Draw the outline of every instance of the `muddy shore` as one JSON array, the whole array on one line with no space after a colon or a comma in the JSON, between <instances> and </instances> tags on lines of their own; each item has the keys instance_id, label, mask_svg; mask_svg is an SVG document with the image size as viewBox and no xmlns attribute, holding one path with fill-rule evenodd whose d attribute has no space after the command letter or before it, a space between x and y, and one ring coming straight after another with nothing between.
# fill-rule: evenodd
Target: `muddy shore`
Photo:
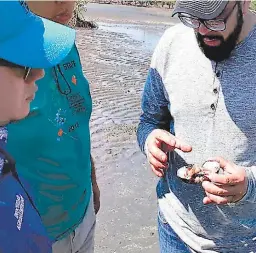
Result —
<instances>
[{"instance_id":1,"label":"muddy shore","mask_svg":"<svg viewBox=\"0 0 256 253\"><path fill-rule=\"evenodd\" d=\"M136 130L140 113L141 94L146 78L153 50L165 29L178 22L170 18L170 11L148 8L140 8L124 6L88 4L87 19L94 20L99 24L99 30L92 30L78 29L77 44L79 49L84 71L90 82L93 101L93 112L91 120L92 154L95 159L98 181L101 191L101 209L97 218L96 243L95 253L154 253L159 252L157 232L157 205L155 191L157 179L150 170L145 158L138 148L136 140Z\"/></svg>"}]
</instances>

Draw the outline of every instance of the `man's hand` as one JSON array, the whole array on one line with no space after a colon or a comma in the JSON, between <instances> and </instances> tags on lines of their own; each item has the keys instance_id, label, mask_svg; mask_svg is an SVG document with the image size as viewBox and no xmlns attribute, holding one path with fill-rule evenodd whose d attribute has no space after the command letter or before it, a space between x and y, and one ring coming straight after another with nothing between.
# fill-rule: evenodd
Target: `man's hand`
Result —
<instances>
[{"instance_id":1,"label":"man's hand","mask_svg":"<svg viewBox=\"0 0 256 253\"><path fill-rule=\"evenodd\" d=\"M146 141L146 154L151 167L153 172L159 177L161 177L164 175L163 170L168 168L166 151L172 151L176 148L181 150L184 152L190 152L193 148L189 145L176 138L175 136L164 130L158 129L154 129L149 135Z\"/></svg>"},{"instance_id":2,"label":"man's hand","mask_svg":"<svg viewBox=\"0 0 256 253\"><path fill-rule=\"evenodd\" d=\"M247 191L247 187L248 183L246 175L245 169L239 166L238 166L231 162L227 161L221 157L211 159L220 163L220 167L224 170L224 174L209 174L208 179L209 177L210 181L205 181L201 184L205 191L206 196L203 200L203 204L208 204L212 203L220 205L221 204L226 204L233 203L237 202L243 198Z\"/></svg>"}]
</instances>

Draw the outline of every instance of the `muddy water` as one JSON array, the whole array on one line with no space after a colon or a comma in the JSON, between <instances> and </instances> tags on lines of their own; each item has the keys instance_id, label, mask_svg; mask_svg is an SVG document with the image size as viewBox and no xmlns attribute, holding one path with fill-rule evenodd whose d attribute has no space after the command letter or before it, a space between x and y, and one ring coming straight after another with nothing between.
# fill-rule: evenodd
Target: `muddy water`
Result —
<instances>
[{"instance_id":1,"label":"muddy water","mask_svg":"<svg viewBox=\"0 0 256 253\"><path fill-rule=\"evenodd\" d=\"M158 42L162 34L162 29L159 27L150 27L150 26L145 29L145 25L120 24L99 22L98 21L99 29L106 31L115 33L119 34L123 34L128 36L132 39L138 41L148 49L152 51L154 49Z\"/></svg>"},{"instance_id":2,"label":"muddy water","mask_svg":"<svg viewBox=\"0 0 256 253\"><path fill-rule=\"evenodd\" d=\"M136 140L136 130L139 118L141 93L145 82L153 50L160 37L169 25L144 23L122 22L118 19L110 22L102 16L99 25L99 29L93 31L79 29L77 39L77 44L79 49L84 71L90 82L93 101L93 112L91 120L92 154L95 159L98 181L101 191L101 208L97 219L96 242L96 253L111 253L115 252L130 253L159 253L156 222L157 208L155 193L155 188L157 180L148 167L145 157L139 150ZM138 8L143 12L143 8Z\"/></svg>"},{"instance_id":3,"label":"muddy water","mask_svg":"<svg viewBox=\"0 0 256 253\"><path fill-rule=\"evenodd\" d=\"M157 8L143 8L131 6L116 5L100 4L89 3L87 6L87 11L84 15L89 18L95 20L110 20L119 21L124 23L128 21L129 22L134 23L138 22L166 24L172 25L178 22L177 17L171 18L172 10Z\"/></svg>"}]
</instances>

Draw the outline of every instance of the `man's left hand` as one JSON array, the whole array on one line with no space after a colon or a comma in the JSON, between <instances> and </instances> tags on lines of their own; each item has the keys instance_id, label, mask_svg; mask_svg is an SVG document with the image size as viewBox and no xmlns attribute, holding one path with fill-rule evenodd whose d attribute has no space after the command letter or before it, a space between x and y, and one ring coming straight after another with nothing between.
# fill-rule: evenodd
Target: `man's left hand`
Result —
<instances>
[{"instance_id":1,"label":"man's left hand","mask_svg":"<svg viewBox=\"0 0 256 253\"><path fill-rule=\"evenodd\" d=\"M202 182L202 186L205 190L206 196L203 200L203 204L210 204L212 203L220 205L223 204L228 204L237 202L243 198L247 191L247 187L248 183L245 169L230 162L221 157L216 157L218 158L210 159L219 162L220 166L224 171L224 174L211 174L207 177L211 180Z\"/></svg>"}]
</instances>

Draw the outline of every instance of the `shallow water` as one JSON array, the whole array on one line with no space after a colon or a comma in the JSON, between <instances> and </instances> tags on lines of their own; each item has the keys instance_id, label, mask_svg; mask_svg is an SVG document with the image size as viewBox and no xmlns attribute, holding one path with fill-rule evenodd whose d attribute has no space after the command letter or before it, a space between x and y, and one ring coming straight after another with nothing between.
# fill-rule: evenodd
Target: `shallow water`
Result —
<instances>
[{"instance_id":1,"label":"shallow water","mask_svg":"<svg viewBox=\"0 0 256 253\"><path fill-rule=\"evenodd\" d=\"M136 40L143 43L147 49L153 50L157 44L160 38L163 33L163 31L158 29L154 29L147 27L144 26L146 25L140 25L120 24L106 23L102 22L98 22L99 28L100 29L106 31L117 33L125 34L127 35L134 40Z\"/></svg>"},{"instance_id":2,"label":"shallow water","mask_svg":"<svg viewBox=\"0 0 256 253\"><path fill-rule=\"evenodd\" d=\"M131 6L119 5L88 3L87 8L87 12L83 14L90 19L97 20L125 20L133 23L138 21L141 22L148 22L152 23L152 22L169 24L170 25L178 22L178 18L176 17L171 18L172 10L168 9L154 8L144 8Z\"/></svg>"}]
</instances>

